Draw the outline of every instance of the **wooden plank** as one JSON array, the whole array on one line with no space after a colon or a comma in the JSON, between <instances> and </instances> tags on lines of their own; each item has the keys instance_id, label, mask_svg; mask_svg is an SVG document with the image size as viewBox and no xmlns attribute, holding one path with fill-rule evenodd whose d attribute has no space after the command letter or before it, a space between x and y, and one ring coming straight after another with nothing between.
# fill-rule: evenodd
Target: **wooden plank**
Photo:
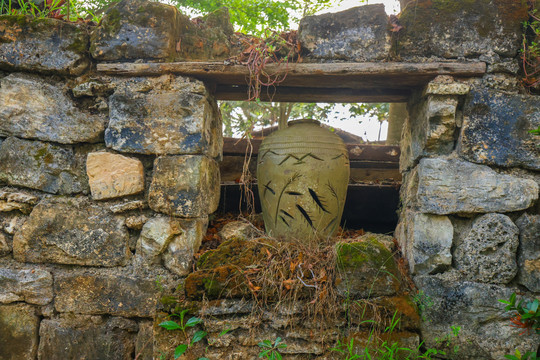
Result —
<instances>
[{"instance_id":1,"label":"wooden plank","mask_svg":"<svg viewBox=\"0 0 540 360\"><path fill-rule=\"evenodd\" d=\"M395 146L360 144L346 144L349 151L349 159L352 161L356 160L367 161L377 161L398 163L399 161L400 151L399 146ZM223 155L244 155L248 141L244 139L224 138L223 151ZM255 159L262 140L258 139L252 139L251 142L253 146L253 153L252 155Z\"/></svg>"}]
</instances>

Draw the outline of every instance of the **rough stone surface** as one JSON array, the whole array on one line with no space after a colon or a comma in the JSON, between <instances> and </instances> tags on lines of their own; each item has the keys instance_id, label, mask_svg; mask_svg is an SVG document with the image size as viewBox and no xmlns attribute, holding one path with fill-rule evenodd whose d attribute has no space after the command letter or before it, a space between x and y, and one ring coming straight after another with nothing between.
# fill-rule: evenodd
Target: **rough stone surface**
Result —
<instances>
[{"instance_id":1,"label":"rough stone surface","mask_svg":"<svg viewBox=\"0 0 540 360\"><path fill-rule=\"evenodd\" d=\"M98 316L78 316L68 315L62 318L42 320L39 332L40 340L38 355L40 359L54 360L79 359L127 360L132 359L135 348L134 339L138 327L136 321L115 317L106 319Z\"/></svg>"},{"instance_id":2,"label":"rough stone surface","mask_svg":"<svg viewBox=\"0 0 540 360\"><path fill-rule=\"evenodd\" d=\"M153 335L153 323L150 321L139 322L139 331L136 338L135 347L135 354L139 357L136 359L145 360L153 360L153 344L154 340Z\"/></svg>"},{"instance_id":3,"label":"rough stone surface","mask_svg":"<svg viewBox=\"0 0 540 360\"><path fill-rule=\"evenodd\" d=\"M215 100L211 97L202 82L187 78L165 75L158 78L151 90L142 87L138 84L126 83L119 87L109 99L110 113L110 122L105 134L105 141L107 146L119 151L146 154L206 154L213 157L219 156L222 148L222 135L221 124L217 113Z\"/></svg>"},{"instance_id":4,"label":"rough stone surface","mask_svg":"<svg viewBox=\"0 0 540 360\"><path fill-rule=\"evenodd\" d=\"M59 198L52 198L41 202L35 207L28 220L21 229L14 235L14 256L18 261L31 262L45 262L97 266L113 266L125 264L129 256L128 239L128 234L121 217L115 217L108 211L82 198L67 199Z\"/></svg>"},{"instance_id":5,"label":"rough stone surface","mask_svg":"<svg viewBox=\"0 0 540 360\"><path fill-rule=\"evenodd\" d=\"M145 59L165 59L174 57L177 39L177 22L180 14L174 6L140 0L124 0L107 9L100 26L92 33L91 38L90 52L93 58L102 61Z\"/></svg>"},{"instance_id":6,"label":"rough stone surface","mask_svg":"<svg viewBox=\"0 0 540 360\"><path fill-rule=\"evenodd\" d=\"M516 221L516 225L520 228L520 236L519 234L520 244L518 250L518 255L517 259L518 263L518 282L526 287L531 291L538 293L540 292L540 215L536 215L524 214Z\"/></svg>"},{"instance_id":7,"label":"rough stone surface","mask_svg":"<svg viewBox=\"0 0 540 360\"><path fill-rule=\"evenodd\" d=\"M215 161L204 156L185 155L187 156L163 156L156 159L154 165L154 172L148 195L149 207L156 211L172 215L187 217L198 217L205 216L217 210L219 203L220 183L219 168Z\"/></svg>"},{"instance_id":8,"label":"rough stone surface","mask_svg":"<svg viewBox=\"0 0 540 360\"><path fill-rule=\"evenodd\" d=\"M55 273L54 291L56 295L54 304L57 311L62 312L72 312L76 314L88 314L92 315L107 314L129 317L152 317L156 310L156 304L158 293L156 287L156 278L149 278L126 274L111 273L102 271L98 273L75 271Z\"/></svg>"},{"instance_id":9,"label":"rough stone surface","mask_svg":"<svg viewBox=\"0 0 540 360\"><path fill-rule=\"evenodd\" d=\"M469 213L508 212L528 209L538 197L539 187L536 181L505 174L498 174L487 166L474 164L455 159L449 160L437 158L433 159L422 159L418 165L416 181L413 175L409 180L417 184L417 189L411 191L412 201L416 200L420 212L444 215L455 213Z\"/></svg>"},{"instance_id":10,"label":"rough stone surface","mask_svg":"<svg viewBox=\"0 0 540 360\"><path fill-rule=\"evenodd\" d=\"M86 165L87 172L89 180L89 184L93 199L98 200L113 198L129 195L136 194L144 190L144 172L143 165L140 160L106 152L95 152L88 154Z\"/></svg>"},{"instance_id":11,"label":"rough stone surface","mask_svg":"<svg viewBox=\"0 0 540 360\"><path fill-rule=\"evenodd\" d=\"M53 295L52 287L53 281L51 273L47 271L39 269L30 269L30 268L19 270L0 268L0 303L8 303L20 301L38 305L45 305L52 301Z\"/></svg>"},{"instance_id":12,"label":"rough stone surface","mask_svg":"<svg viewBox=\"0 0 540 360\"><path fill-rule=\"evenodd\" d=\"M526 2L499 0L494 1L486 0L457 0L453 1L441 0L418 0L406 7L399 16L399 22L403 29L395 38L394 47L394 52L402 58L410 60L432 56L451 59L458 58L472 58L484 54L495 53L504 57L514 57L519 49L522 36L521 23L528 19Z\"/></svg>"},{"instance_id":13,"label":"rough stone surface","mask_svg":"<svg viewBox=\"0 0 540 360\"><path fill-rule=\"evenodd\" d=\"M238 238L243 240L247 240L251 238L256 235L257 229L250 222L246 221L231 221L224 225L222 229L220 230L219 235L222 239L226 241L234 238Z\"/></svg>"},{"instance_id":14,"label":"rough stone surface","mask_svg":"<svg viewBox=\"0 0 540 360\"><path fill-rule=\"evenodd\" d=\"M456 268L464 273L464 278L472 281L490 283L498 283L505 284L511 281L517 273L516 253L519 241L518 236L519 231L517 227L508 216L500 214L486 214L476 219L473 223L470 232L457 242L454 254L454 260Z\"/></svg>"},{"instance_id":15,"label":"rough stone surface","mask_svg":"<svg viewBox=\"0 0 540 360\"><path fill-rule=\"evenodd\" d=\"M337 13L330 13L314 16L309 16L302 19L299 26L298 38L302 46L310 52L310 57L318 59L346 60L351 61L367 61L382 60L388 57L390 46L390 42L388 18L382 5L376 4L357 7Z\"/></svg>"},{"instance_id":16,"label":"rough stone surface","mask_svg":"<svg viewBox=\"0 0 540 360\"><path fill-rule=\"evenodd\" d=\"M181 224L181 220L162 216L148 220L143 227L137 243L137 248L136 253L146 264L155 264L159 263L161 255L175 236L183 233Z\"/></svg>"},{"instance_id":17,"label":"rough stone surface","mask_svg":"<svg viewBox=\"0 0 540 360\"><path fill-rule=\"evenodd\" d=\"M3 216L0 216L0 228L8 234L13 235L20 229L21 229L25 222L28 217L20 214L21 213L12 213L7 214L3 214Z\"/></svg>"},{"instance_id":18,"label":"rough stone surface","mask_svg":"<svg viewBox=\"0 0 540 360\"><path fill-rule=\"evenodd\" d=\"M126 227L133 230L141 230L146 222L148 221L148 217L144 215L140 215L138 216L131 216L126 218L125 223Z\"/></svg>"},{"instance_id":19,"label":"rough stone surface","mask_svg":"<svg viewBox=\"0 0 540 360\"><path fill-rule=\"evenodd\" d=\"M26 304L13 304L9 305L0 305L0 360L32 360L36 359L38 344L39 318L36 314L34 307Z\"/></svg>"},{"instance_id":20,"label":"rough stone surface","mask_svg":"<svg viewBox=\"0 0 540 360\"><path fill-rule=\"evenodd\" d=\"M75 107L71 99L64 92L62 84L49 81L37 76L24 74L11 74L0 80L0 101L3 105L0 109L0 135L7 136L13 136L67 144L82 142L96 142L102 139L105 128L106 118L85 112Z\"/></svg>"},{"instance_id":21,"label":"rough stone surface","mask_svg":"<svg viewBox=\"0 0 540 360\"><path fill-rule=\"evenodd\" d=\"M87 191L88 187L83 163L76 152L70 147L64 147L45 142L24 140L9 136L2 144L0 151L0 182L3 181L10 185L21 186L39 190L54 194L72 194Z\"/></svg>"},{"instance_id":22,"label":"rough stone surface","mask_svg":"<svg viewBox=\"0 0 540 360\"><path fill-rule=\"evenodd\" d=\"M527 132L540 126L540 110L538 96L532 95L514 95L492 90L479 88L472 91L466 102L464 110L464 124L459 143L459 151L461 156L472 162L507 167L514 167L519 166L536 170L540 170L540 137Z\"/></svg>"},{"instance_id":23,"label":"rough stone surface","mask_svg":"<svg viewBox=\"0 0 540 360\"><path fill-rule=\"evenodd\" d=\"M2 15L0 19L0 69L33 71L49 73L53 72L62 74L79 75L87 69L90 63L87 53L88 49L88 36L86 26L60 20L46 18L37 20L21 15Z\"/></svg>"},{"instance_id":24,"label":"rough stone surface","mask_svg":"<svg viewBox=\"0 0 540 360\"><path fill-rule=\"evenodd\" d=\"M177 275L184 276L188 275L192 269L193 257L198 250L201 244L207 228L208 222L208 218L202 218L198 219L181 220L182 233L172 238L163 254L163 264L168 270Z\"/></svg>"},{"instance_id":25,"label":"rough stone surface","mask_svg":"<svg viewBox=\"0 0 540 360\"><path fill-rule=\"evenodd\" d=\"M136 201L130 201L122 203L116 204L110 207L110 209L113 213L118 214L116 213L121 213L133 210L139 210L139 211L147 208L148 206L146 202L144 201L138 200L134 200Z\"/></svg>"},{"instance_id":26,"label":"rough stone surface","mask_svg":"<svg viewBox=\"0 0 540 360\"><path fill-rule=\"evenodd\" d=\"M0 231L0 257L9 254L12 250L10 245L9 245L7 237L2 233Z\"/></svg>"},{"instance_id":27,"label":"rough stone surface","mask_svg":"<svg viewBox=\"0 0 540 360\"><path fill-rule=\"evenodd\" d=\"M421 333L426 347L440 349L450 353L455 345L460 346L457 354L450 358L468 360L489 360L502 358L506 354L513 354L517 348L522 353L535 350L540 342L540 335L518 335L522 330L511 327L509 319L511 314L503 311L504 306L496 300L501 299L508 299L515 290L497 285L463 281L460 275L454 272L449 272L434 276L418 276L414 279L418 289L422 291L425 299L429 299L430 306L425 306L422 314L427 320L422 322ZM459 337L451 337L450 347L439 340L451 332L451 326L460 326Z\"/></svg>"},{"instance_id":28,"label":"rough stone surface","mask_svg":"<svg viewBox=\"0 0 540 360\"><path fill-rule=\"evenodd\" d=\"M11 190L8 188L0 189L0 212L10 212L16 210L20 211L24 214L29 214L35 204L39 201L38 197L22 192Z\"/></svg>"}]
</instances>

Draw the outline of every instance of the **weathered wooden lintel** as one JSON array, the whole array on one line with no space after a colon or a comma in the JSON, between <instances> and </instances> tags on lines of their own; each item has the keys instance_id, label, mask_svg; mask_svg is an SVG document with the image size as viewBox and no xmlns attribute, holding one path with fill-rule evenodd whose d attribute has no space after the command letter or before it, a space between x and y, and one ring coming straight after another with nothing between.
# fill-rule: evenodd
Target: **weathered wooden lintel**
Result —
<instances>
[{"instance_id":1,"label":"weathered wooden lintel","mask_svg":"<svg viewBox=\"0 0 540 360\"><path fill-rule=\"evenodd\" d=\"M406 101L412 90L423 86L438 75L449 75L459 78L478 77L486 73L486 64L482 62L417 63L382 62L378 63L306 63L282 65L270 64L264 70L269 74L286 74L285 78L277 85L261 91L261 100L308 102L397 102ZM106 74L120 76L155 76L168 73L195 77L212 85L217 99L224 100L247 100L247 86L249 82L249 68L243 65L229 65L223 62L178 62L176 63L103 63L97 65L97 70Z\"/></svg>"}]
</instances>

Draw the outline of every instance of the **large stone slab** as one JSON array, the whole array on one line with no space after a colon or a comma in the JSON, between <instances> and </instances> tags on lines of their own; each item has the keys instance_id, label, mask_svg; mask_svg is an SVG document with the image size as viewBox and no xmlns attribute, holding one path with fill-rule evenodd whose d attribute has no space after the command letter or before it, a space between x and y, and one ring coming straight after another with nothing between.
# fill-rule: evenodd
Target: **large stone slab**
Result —
<instances>
[{"instance_id":1,"label":"large stone slab","mask_svg":"<svg viewBox=\"0 0 540 360\"><path fill-rule=\"evenodd\" d=\"M16 73L0 79L0 101L3 105L0 109L0 135L7 136L13 136L67 144L82 142L96 142L102 139L105 128L106 118L85 112L75 107L72 101L63 89L64 85L46 80L38 76Z\"/></svg>"},{"instance_id":2,"label":"large stone slab","mask_svg":"<svg viewBox=\"0 0 540 360\"><path fill-rule=\"evenodd\" d=\"M453 1L441 0L419 0L411 3L403 10L399 17L399 22L403 29L395 38L393 50L402 58L407 59L428 58L433 56L450 59L461 58L473 58L483 54L495 53L505 57L514 57L520 48L522 37L521 23L528 19L526 2L499 0L494 1L486 0L457 0Z\"/></svg>"},{"instance_id":3,"label":"large stone slab","mask_svg":"<svg viewBox=\"0 0 540 360\"><path fill-rule=\"evenodd\" d=\"M99 27L91 34L90 54L96 59L102 61L145 59L165 59L174 57L178 35L177 24L180 13L174 6L141 0L123 0L108 8Z\"/></svg>"},{"instance_id":4,"label":"large stone slab","mask_svg":"<svg viewBox=\"0 0 540 360\"><path fill-rule=\"evenodd\" d=\"M464 122L459 144L459 151L461 156L472 162L507 167L514 167L519 166L536 170L540 170L540 138L527 131L540 127L540 109L538 95L521 95L509 94L487 89L474 89L467 99L464 110Z\"/></svg>"},{"instance_id":5,"label":"large stone slab","mask_svg":"<svg viewBox=\"0 0 540 360\"><path fill-rule=\"evenodd\" d=\"M164 213L184 217L198 217L205 216L217 210L219 203L220 182L219 169L215 161L205 156L185 155L187 156L163 156L156 159L154 163L154 172L148 195L148 204L153 210Z\"/></svg>"},{"instance_id":6,"label":"large stone slab","mask_svg":"<svg viewBox=\"0 0 540 360\"><path fill-rule=\"evenodd\" d=\"M516 275L518 270L516 260L516 253L519 242L518 237L519 229L508 216L500 214L486 214L478 218L473 222L472 227L468 234L460 236L456 244L454 255L454 259L455 267L463 273L465 279L478 282L506 284L512 280Z\"/></svg>"},{"instance_id":7,"label":"large stone slab","mask_svg":"<svg viewBox=\"0 0 540 360\"><path fill-rule=\"evenodd\" d=\"M358 61L367 61L382 60L388 57L390 45L389 21L382 4L373 4L354 8L336 13L328 13L320 15L306 17L301 20L298 32L298 38L303 48L310 52L310 57L320 59Z\"/></svg>"},{"instance_id":8,"label":"large stone slab","mask_svg":"<svg viewBox=\"0 0 540 360\"><path fill-rule=\"evenodd\" d=\"M505 174L500 174L486 166L474 164L455 159L449 160L438 158L429 159L425 158L421 160L417 168L416 177L413 173L410 181L418 186L412 186L409 192L410 200L418 206L420 212L443 215L458 213L467 213L508 212L521 210L529 208L538 197L539 189L538 185L535 181Z\"/></svg>"},{"instance_id":9,"label":"large stone slab","mask_svg":"<svg viewBox=\"0 0 540 360\"><path fill-rule=\"evenodd\" d=\"M88 56L88 35L86 26L60 20L46 18L37 20L23 15L2 15L0 19L0 69L33 71L51 73L51 72L69 75L79 75L85 71L90 64Z\"/></svg>"},{"instance_id":10,"label":"large stone slab","mask_svg":"<svg viewBox=\"0 0 540 360\"><path fill-rule=\"evenodd\" d=\"M221 123L217 114L215 101L210 95L202 82L186 78L166 75L159 78L153 85L153 89L141 87L139 83L126 82L121 85L109 99L110 115L110 122L105 134L105 141L107 146L119 151L146 154L206 154L212 157L220 155L222 144L222 136Z\"/></svg>"},{"instance_id":11,"label":"large stone slab","mask_svg":"<svg viewBox=\"0 0 540 360\"><path fill-rule=\"evenodd\" d=\"M89 184L93 199L99 200L113 198L140 193L144 190L144 171L142 162L137 159L106 152L94 152L88 154L86 168L89 180Z\"/></svg>"},{"instance_id":12,"label":"large stone slab","mask_svg":"<svg viewBox=\"0 0 540 360\"><path fill-rule=\"evenodd\" d=\"M24 140L9 136L2 144L0 151L0 182L4 182L10 185L21 186L43 191L53 194L72 194L87 191L88 187L83 160L79 154L70 147L61 146L39 141Z\"/></svg>"},{"instance_id":13,"label":"large stone slab","mask_svg":"<svg viewBox=\"0 0 540 360\"><path fill-rule=\"evenodd\" d=\"M38 355L40 359L47 360L82 359L125 360L133 359L135 347L135 334L138 328L136 321L116 317L106 318L95 316L68 316L55 319L46 319L42 321L39 332L40 336L40 341Z\"/></svg>"},{"instance_id":14,"label":"large stone slab","mask_svg":"<svg viewBox=\"0 0 540 360\"><path fill-rule=\"evenodd\" d=\"M124 265L130 255L128 244L129 236L122 217L115 216L107 210L82 198L67 199L63 198L52 198L41 201L34 209L29 218L20 231L15 234L13 247L14 257L19 261L41 263L46 262L64 264L72 264L94 266L111 266Z\"/></svg>"},{"instance_id":15,"label":"large stone slab","mask_svg":"<svg viewBox=\"0 0 540 360\"><path fill-rule=\"evenodd\" d=\"M35 360L37 355L38 343L39 319L33 306L25 304L12 304L10 305L0 305L0 360Z\"/></svg>"},{"instance_id":16,"label":"large stone slab","mask_svg":"<svg viewBox=\"0 0 540 360\"><path fill-rule=\"evenodd\" d=\"M519 228L520 232L519 238L520 242L518 249L518 255L517 259L518 263L518 282L528 288L529 290L537 293L540 292L540 215L523 214L516 222L516 224Z\"/></svg>"},{"instance_id":17,"label":"large stone slab","mask_svg":"<svg viewBox=\"0 0 540 360\"><path fill-rule=\"evenodd\" d=\"M53 295L52 284L53 286L53 279L51 273L44 270L27 268L19 270L4 268L0 268L0 303L8 303L22 301L33 304L40 305L45 305L52 301Z\"/></svg>"}]
</instances>

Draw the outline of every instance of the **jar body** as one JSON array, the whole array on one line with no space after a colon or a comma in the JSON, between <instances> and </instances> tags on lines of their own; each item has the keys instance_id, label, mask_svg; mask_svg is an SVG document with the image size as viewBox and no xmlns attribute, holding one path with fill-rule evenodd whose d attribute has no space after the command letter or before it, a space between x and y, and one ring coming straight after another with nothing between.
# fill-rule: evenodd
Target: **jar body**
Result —
<instances>
[{"instance_id":1,"label":"jar body","mask_svg":"<svg viewBox=\"0 0 540 360\"><path fill-rule=\"evenodd\" d=\"M266 231L270 235L276 237L293 237L298 239L325 238L332 236L339 227L344 206L349 178L349 165L348 152L341 138L327 129L320 127L319 122L312 120L297 120L289 123L289 127L275 132L263 140L259 149L257 164L257 174L259 194Z\"/></svg>"}]
</instances>

